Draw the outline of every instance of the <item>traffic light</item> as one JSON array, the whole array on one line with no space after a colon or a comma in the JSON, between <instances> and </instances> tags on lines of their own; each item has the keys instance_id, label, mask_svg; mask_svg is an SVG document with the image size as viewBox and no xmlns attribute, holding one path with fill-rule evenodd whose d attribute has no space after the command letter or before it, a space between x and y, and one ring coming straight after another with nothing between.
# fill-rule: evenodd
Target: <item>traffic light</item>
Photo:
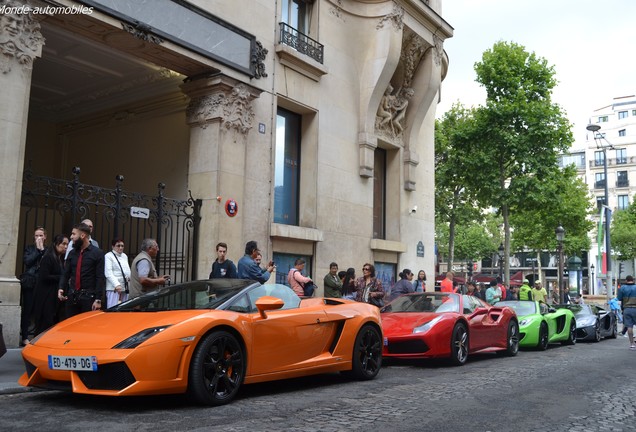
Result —
<instances>
[{"instance_id":1,"label":"traffic light","mask_svg":"<svg viewBox=\"0 0 636 432\"><path fill-rule=\"evenodd\" d=\"M619 280L621 277L622 272L623 274L623 262L619 262L619 269L618 276Z\"/></svg>"}]
</instances>

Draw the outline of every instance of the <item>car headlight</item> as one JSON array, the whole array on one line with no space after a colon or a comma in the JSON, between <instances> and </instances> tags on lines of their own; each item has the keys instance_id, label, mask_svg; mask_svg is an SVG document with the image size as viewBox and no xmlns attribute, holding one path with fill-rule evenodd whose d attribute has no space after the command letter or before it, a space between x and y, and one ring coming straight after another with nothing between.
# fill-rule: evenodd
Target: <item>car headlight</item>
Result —
<instances>
[{"instance_id":1,"label":"car headlight","mask_svg":"<svg viewBox=\"0 0 636 432\"><path fill-rule=\"evenodd\" d=\"M579 318L577 322L577 326L579 327L583 327L594 326L596 323L596 319L593 317L587 317L583 318Z\"/></svg>"},{"instance_id":2,"label":"car headlight","mask_svg":"<svg viewBox=\"0 0 636 432\"><path fill-rule=\"evenodd\" d=\"M519 323L519 327L522 327L528 325L533 322L533 318L523 318Z\"/></svg>"},{"instance_id":3,"label":"car headlight","mask_svg":"<svg viewBox=\"0 0 636 432\"><path fill-rule=\"evenodd\" d=\"M128 349L135 348L153 336L159 333L172 325L167 325L163 326L150 328L143 330L119 343L112 348L114 349Z\"/></svg>"},{"instance_id":4,"label":"car headlight","mask_svg":"<svg viewBox=\"0 0 636 432\"><path fill-rule=\"evenodd\" d=\"M442 319L442 316L439 316L424 324L413 329L413 334L422 333L426 332L431 329L434 325Z\"/></svg>"}]
</instances>

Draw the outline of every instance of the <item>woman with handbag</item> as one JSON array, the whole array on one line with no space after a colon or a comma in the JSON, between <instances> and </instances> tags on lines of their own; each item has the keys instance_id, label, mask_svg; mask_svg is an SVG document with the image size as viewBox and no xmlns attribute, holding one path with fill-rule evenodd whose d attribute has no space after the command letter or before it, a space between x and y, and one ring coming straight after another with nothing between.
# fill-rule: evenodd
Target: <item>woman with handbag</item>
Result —
<instances>
[{"instance_id":1,"label":"woman with handbag","mask_svg":"<svg viewBox=\"0 0 636 432\"><path fill-rule=\"evenodd\" d=\"M381 281L376 278L375 268L372 264L366 263L362 269L364 275L356 280L356 289L357 293L356 297L356 301L361 302L365 302L380 307L384 307L384 290Z\"/></svg>"},{"instance_id":2,"label":"woman with handbag","mask_svg":"<svg viewBox=\"0 0 636 432\"><path fill-rule=\"evenodd\" d=\"M123 252L124 248L124 242L122 238L113 239L111 253L107 253L104 260L105 264L104 274L106 279L106 287L107 309L129 299L128 298L129 289L128 284L130 280L131 270L129 264L127 255Z\"/></svg>"},{"instance_id":3,"label":"woman with handbag","mask_svg":"<svg viewBox=\"0 0 636 432\"><path fill-rule=\"evenodd\" d=\"M312 279L308 277L302 275L301 273L305 266L305 260L301 258L297 258L294 265L290 270L287 277L288 282L295 293L300 297L305 297L313 295L313 291L309 293L305 291L305 286L309 283L313 284Z\"/></svg>"}]
</instances>

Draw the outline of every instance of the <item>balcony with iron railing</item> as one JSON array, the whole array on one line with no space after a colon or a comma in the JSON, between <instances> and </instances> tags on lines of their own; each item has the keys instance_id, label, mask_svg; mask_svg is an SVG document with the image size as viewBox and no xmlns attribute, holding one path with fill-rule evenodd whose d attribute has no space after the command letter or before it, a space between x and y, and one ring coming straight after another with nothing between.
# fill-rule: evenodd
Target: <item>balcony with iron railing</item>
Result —
<instances>
[{"instance_id":1,"label":"balcony with iron railing","mask_svg":"<svg viewBox=\"0 0 636 432\"><path fill-rule=\"evenodd\" d=\"M284 44L291 47L300 53L305 54L319 63L323 65L324 57L324 46L318 42L283 22L280 22L280 43Z\"/></svg>"},{"instance_id":2,"label":"balcony with iron railing","mask_svg":"<svg viewBox=\"0 0 636 432\"><path fill-rule=\"evenodd\" d=\"M629 165L636 164L636 156L629 156L629 157L607 158L607 166L612 167L618 165ZM589 160L589 169L604 169L604 163L602 159L596 159L594 160Z\"/></svg>"},{"instance_id":3,"label":"balcony with iron railing","mask_svg":"<svg viewBox=\"0 0 636 432\"><path fill-rule=\"evenodd\" d=\"M598 180L600 181L595 181L594 186L595 189L601 189L605 188L606 181L604 180Z\"/></svg>"},{"instance_id":4,"label":"balcony with iron railing","mask_svg":"<svg viewBox=\"0 0 636 432\"><path fill-rule=\"evenodd\" d=\"M623 187L629 187L629 180L627 179L623 179L621 180L617 180L616 183L616 187L622 188Z\"/></svg>"}]
</instances>

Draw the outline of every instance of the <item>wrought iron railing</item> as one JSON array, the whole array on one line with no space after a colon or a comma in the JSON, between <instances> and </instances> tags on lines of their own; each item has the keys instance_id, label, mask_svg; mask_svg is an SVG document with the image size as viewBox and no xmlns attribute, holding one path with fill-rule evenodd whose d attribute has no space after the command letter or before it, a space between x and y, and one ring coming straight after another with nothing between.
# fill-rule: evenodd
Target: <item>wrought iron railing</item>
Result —
<instances>
[{"instance_id":1,"label":"wrought iron railing","mask_svg":"<svg viewBox=\"0 0 636 432\"><path fill-rule=\"evenodd\" d=\"M311 38L295 29L284 22L280 22L280 43L287 45L299 52L308 56L322 64L324 59L324 46Z\"/></svg>"},{"instance_id":2,"label":"wrought iron railing","mask_svg":"<svg viewBox=\"0 0 636 432\"><path fill-rule=\"evenodd\" d=\"M55 234L69 234L73 225L87 218L93 221L95 229L91 236L99 242L102 251L110 251L111 239L122 238L125 242L127 254L132 261L139 251L143 238L155 238L160 246L155 265L161 274L171 274L173 283L197 278L198 232L201 202L192 198L181 200L164 197L165 184L159 182L157 195L153 196L124 190L122 186L124 176L116 175L114 189L80 183L80 167L74 167L72 181L35 175L29 167L24 171L21 208L20 243L27 245L33 241L33 228L39 225L47 229L50 242Z\"/></svg>"}]
</instances>

